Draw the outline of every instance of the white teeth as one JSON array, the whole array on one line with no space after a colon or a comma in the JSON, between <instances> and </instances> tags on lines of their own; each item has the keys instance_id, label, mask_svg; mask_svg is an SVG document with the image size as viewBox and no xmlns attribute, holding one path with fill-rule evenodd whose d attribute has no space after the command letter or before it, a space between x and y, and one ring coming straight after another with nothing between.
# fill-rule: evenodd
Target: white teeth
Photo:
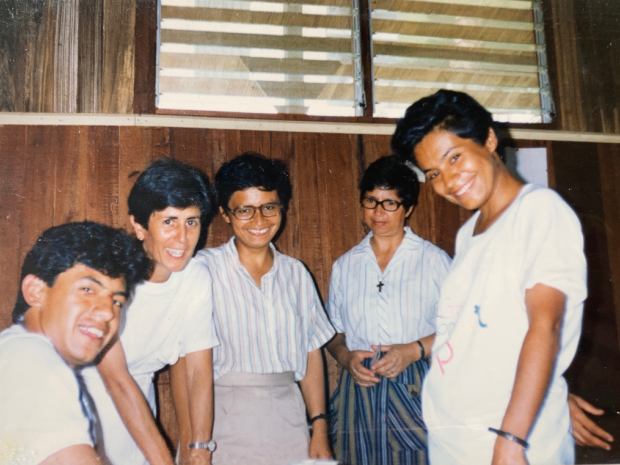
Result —
<instances>
[{"instance_id":1,"label":"white teeth","mask_svg":"<svg viewBox=\"0 0 620 465\"><path fill-rule=\"evenodd\" d=\"M249 233L250 232L254 234L265 234L268 230L270 228L264 228L266 229L257 230L253 229L249 229Z\"/></svg>"},{"instance_id":2,"label":"white teeth","mask_svg":"<svg viewBox=\"0 0 620 465\"><path fill-rule=\"evenodd\" d=\"M465 193L469 188L472 184L474 180L472 179L467 183L460 189L456 192L456 195L459 196Z\"/></svg>"},{"instance_id":3,"label":"white teeth","mask_svg":"<svg viewBox=\"0 0 620 465\"><path fill-rule=\"evenodd\" d=\"M166 248L166 251L171 255L176 258L178 258L182 257L185 251L183 250L174 249Z\"/></svg>"},{"instance_id":4,"label":"white teeth","mask_svg":"<svg viewBox=\"0 0 620 465\"><path fill-rule=\"evenodd\" d=\"M80 329L84 331L94 335L99 338L103 337L103 333L104 334L102 330L92 327L85 327L81 326Z\"/></svg>"}]
</instances>

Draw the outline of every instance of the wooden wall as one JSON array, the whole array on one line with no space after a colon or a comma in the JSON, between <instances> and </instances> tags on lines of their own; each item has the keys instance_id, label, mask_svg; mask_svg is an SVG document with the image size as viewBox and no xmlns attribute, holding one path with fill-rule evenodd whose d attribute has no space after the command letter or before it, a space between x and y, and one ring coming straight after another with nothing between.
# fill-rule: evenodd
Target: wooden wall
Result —
<instances>
[{"instance_id":1,"label":"wooden wall","mask_svg":"<svg viewBox=\"0 0 620 465\"><path fill-rule=\"evenodd\" d=\"M150 0L4 0L0 7L0 111L31 112L154 113L155 81L156 1ZM545 29L553 95L557 114L556 120L546 127L568 131L620 133L620 2L613 0L543 0L546 24Z\"/></svg>"},{"instance_id":2,"label":"wooden wall","mask_svg":"<svg viewBox=\"0 0 620 465\"><path fill-rule=\"evenodd\" d=\"M244 151L253 150L287 161L292 176L294 193L285 228L277 242L279 249L303 261L314 275L322 297L326 298L331 267L334 260L361 240L364 235L356 185L365 167L388 150L389 136L368 136L160 128L19 126L0 126L0 281L5 297L0 303L0 329L10 325L10 314L17 292L21 262L39 234L52 225L88 219L127 228L126 199L137 174L157 158L170 157L190 163L204 170L211 179L221 164ZM569 375L572 389L612 412L602 423L620 436L620 429L615 412L620 411L620 348L614 302L620 300L620 189L620 145L519 141L518 146L547 146L557 189L577 211L584 226L590 273L590 296L587 304L583 338L578 357ZM419 205L410 222L415 232L453 254L455 232L469 214L435 196L428 185L423 184ZM167 373L160 375L160 419L174 443L176 436L176 425L170 397ZM230 237L228 226L217 216L209 231L207 246L218 246ZM337 379L338 367L331 359L328 364L331 392ZM581 461L608 459L619 455L599 456L585 450Z\"/></svg>"}]
</instances>

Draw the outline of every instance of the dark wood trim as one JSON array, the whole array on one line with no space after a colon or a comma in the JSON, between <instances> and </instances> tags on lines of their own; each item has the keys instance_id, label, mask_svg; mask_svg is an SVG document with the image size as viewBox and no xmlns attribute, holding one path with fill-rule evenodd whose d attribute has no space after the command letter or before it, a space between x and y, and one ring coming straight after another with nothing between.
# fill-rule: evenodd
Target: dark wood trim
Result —
<instances>
[{"instance_id":1,"label":"dark wood trim","mask_svg":"<svg viewBox=\"0 0 620 465\"><path fill-rule=\"evenodd\" d=\"M133 114L154 114L156 111L155 102L157 39L157 0L139 0L136 2L135 35L135 73L134 86L133 109Z\"/></svg>"},{"instance_id":2,"label":"dark wood trim","mask_svg":"<svg viewBox=\"0 0 620 465\"><path fill-rule=\"evenodd\" d=\"M359 0L360 12L360 45L362 58L363 80L364 90L366 102L363 112L363 117L373 117L374 113L374 94L373 83L374 77L372 61L372 32L370 12L370 0Z\"/></svg>"}]
</instances>

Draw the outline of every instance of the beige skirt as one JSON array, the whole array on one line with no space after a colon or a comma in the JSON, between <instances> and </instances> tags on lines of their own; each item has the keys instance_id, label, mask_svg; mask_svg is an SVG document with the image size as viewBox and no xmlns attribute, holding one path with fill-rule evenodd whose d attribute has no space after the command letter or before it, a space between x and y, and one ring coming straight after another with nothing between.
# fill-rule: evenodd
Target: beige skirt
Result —
<instances>
[{"instance_id":1,"label":"beige skirt","mask_svg":"<svg viewBox=\"0 0 620 465\"><path fill-rule=\"evenodd\" d=\"M240 373L227 373L215 381L215 404L213 437L217 444L212 460L213 465L283 465L308 458L309 431L306 419L305 406L300 390L296 383L292 372L277 374L268 374L264 375Z\"/></svg>"}]
</instances>

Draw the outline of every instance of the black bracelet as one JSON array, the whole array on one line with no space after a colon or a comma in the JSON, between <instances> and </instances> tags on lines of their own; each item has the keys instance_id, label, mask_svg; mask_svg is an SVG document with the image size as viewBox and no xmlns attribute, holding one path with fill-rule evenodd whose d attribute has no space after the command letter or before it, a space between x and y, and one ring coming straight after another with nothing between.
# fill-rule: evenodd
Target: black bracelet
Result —
<instances>
[{"instance_id":1,"label":"black bracelet","mask_svg":"<svg viewBox=\"0 0 620 465\"><path fill-rule=\"evenodd\" d=\"M425 350L424 346L423 345L420 340L415 341L418 343L421 349L421 355L420 359L424 359L426 357Z\"/></svg>"},{"instance_id":2,"label":"black bracelet","mask_svg":"<svg viewBox=\"0 0 620 465\"><path fill-rule=\"evenodd\" d=\"M324 413L322 413L310 419L308 424L311 425L316 421L320 419L324 419L327 420L327 415Z\"/></svg>"},{"instance_id":3,"label":"black bracelet","mask_svg":"<svg viewBox=\"0 0 620 465\"><path fill-rule=\"evenodd\" d=\"M520 445L524 448L527 449L529 446L528 442L509 433L504 431L492 428L488 428L488 432L489 431L498 435L506 439L516 443Z\"/></svg>"}]
</instances>

